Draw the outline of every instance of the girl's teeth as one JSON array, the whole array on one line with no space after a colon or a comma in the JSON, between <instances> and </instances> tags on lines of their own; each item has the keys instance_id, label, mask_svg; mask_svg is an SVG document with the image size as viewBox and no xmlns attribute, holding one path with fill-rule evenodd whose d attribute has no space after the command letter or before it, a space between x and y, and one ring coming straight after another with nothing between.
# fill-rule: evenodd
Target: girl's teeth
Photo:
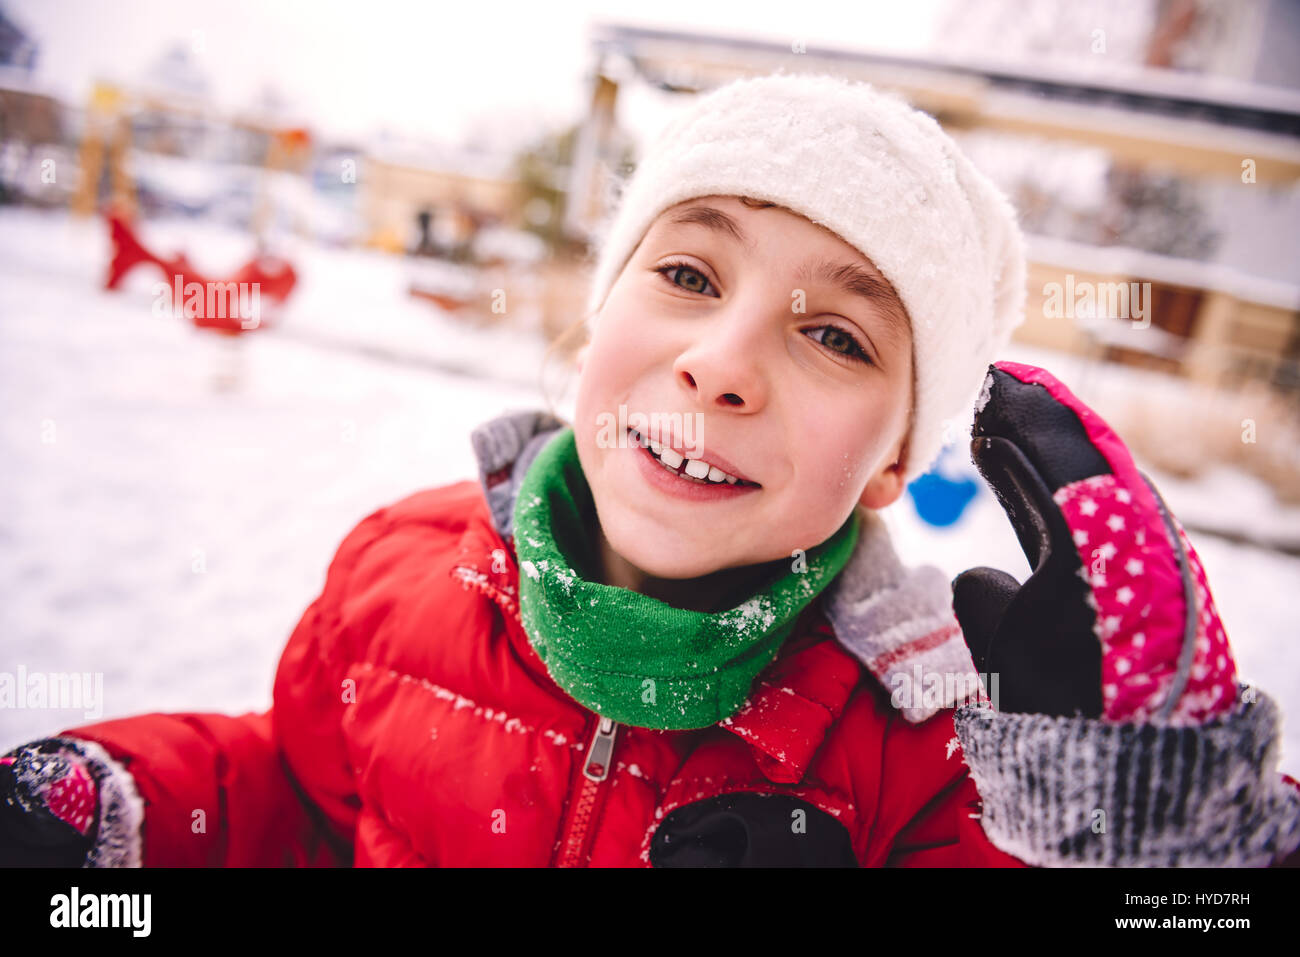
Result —
<instances>
[{"instance_id":1,"label":"girl's teeth","mask_svg":"<svg viewBox=\"0 0 1300 957\"><path fill-rule=\"evenodd\" d=\"M669 448L661 448L656 451L665 465L675 470L683 463L684 457L674 450Z\"/></svg>"},{"instance_id":2,"label":"girl's teeth","mask_svg":"<svg viewBox=\"0 0 1300 957\"><path fill-rule=\"evenodd\" d=\"M735 484L740 480L703 460L687 459L675 451L647 438L634 430L629 430L637 443L652 450L657 460L664 467L675 474L713 483ZM678 470L684 461L686 465L684 469Z\"/></svg>"}]
</instances>

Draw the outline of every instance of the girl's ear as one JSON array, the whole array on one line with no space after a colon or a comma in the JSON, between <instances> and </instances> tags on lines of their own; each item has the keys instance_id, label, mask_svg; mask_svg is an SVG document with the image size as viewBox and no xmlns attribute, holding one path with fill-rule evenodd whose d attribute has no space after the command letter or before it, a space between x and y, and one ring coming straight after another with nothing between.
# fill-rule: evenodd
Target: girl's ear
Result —
<instances>
[{"instance_id":1,"label":"girl's ear","mask_svg":"<svg viewBox=\"0 0 1300 957\"><path fill-rule=\"evenodd\" d=\"M868 482L859 499L859 504L870 509L879 509L887 507L897 501L905 489L904 473L907 459L907 441L904 437L896 448L894 454Z\"/></svg>"}]
</instances>

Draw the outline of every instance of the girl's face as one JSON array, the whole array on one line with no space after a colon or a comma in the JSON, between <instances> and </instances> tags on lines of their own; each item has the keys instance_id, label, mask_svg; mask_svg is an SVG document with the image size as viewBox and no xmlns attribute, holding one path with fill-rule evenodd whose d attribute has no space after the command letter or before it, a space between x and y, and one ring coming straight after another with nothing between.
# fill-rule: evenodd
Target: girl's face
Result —
<instances>
[{"instance_id":1,"label":"girl's face","mask_svg":"<svg viewBox=\"0 0 1300 957\"><path fill-rule=\"evenodd\" d=\"M713 196L686 201L662 213L649 229L607 296L582 363L574 420L577 447L606 541L617 554L647 575L670 579L697 578L720 570L793 557L823 542L841 526L856 504L882 509L902 494L912 386L911 337L906 314L891 288L867 258L829 231L783 208L750 208L734 197ZM640 424L656 438L759 486L740 489L726 482L712 490L670 474L621 427Z\"/></svg>"}]
</instances>

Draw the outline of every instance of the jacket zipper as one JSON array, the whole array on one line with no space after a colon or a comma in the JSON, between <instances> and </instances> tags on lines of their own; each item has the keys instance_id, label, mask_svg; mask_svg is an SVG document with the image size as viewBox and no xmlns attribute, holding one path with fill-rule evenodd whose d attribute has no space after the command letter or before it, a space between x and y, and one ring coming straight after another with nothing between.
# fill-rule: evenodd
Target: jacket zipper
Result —
<instances>
[{"instance_id":1,"label":"jacket zipper","mask_svg":"<svg viewBox=\"0 0 1300 957\"><path fill-rule=\"evenodd\" d=\"M619 727L612 719L598 715L595 730L590 742L582 771L583 775L578 794L575 798L566 833L560 843L555 867L578 867L586 865L592 836L594 832L593 824L597 817L607 789L602 783L608 778L615 741Z\"/></svg>"},{"instance_id":2,"label":"jacket zipper","mask_svg":"<svg viewBox=\"0 0 1300 957\"><path fill-rule=\"evenodd\" d=\"M593 831L592 825L599 813L603 797L607 790L602 784L608 777L619 724L604 716L596 715L595 729L588 747L582 771L582 777L576 798L571 798L572 812L569 816L566 832L558 846L552 865L563 867L585 866ZM517 603L488 582L485 576L472 566L459 565L467 574L462 581L479 589L488 595L522 627L522 619Z\"/></svg>"}]
</instances>

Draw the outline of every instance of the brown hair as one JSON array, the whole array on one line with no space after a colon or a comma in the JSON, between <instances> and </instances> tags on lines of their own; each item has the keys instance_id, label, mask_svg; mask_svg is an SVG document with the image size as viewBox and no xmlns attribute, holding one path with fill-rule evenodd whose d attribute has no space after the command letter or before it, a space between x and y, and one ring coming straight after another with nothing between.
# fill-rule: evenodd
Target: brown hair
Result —
<instances>
[{"instance_id":1,"label":"brown hair","mask_svg":"<svg viewBox=\"0 0 1300 957\"><path fill-rule=\"evenodd\" d=\"M573 372L577 366L571 361L577 351L589 341L589 336L574 346L578 333L586 330L588 321L594 313L581 317L563 330L550 344L543 355L538 382L540 391L545 399L548 412L566 425L572 426L557 410L551 393L546 384L546 372L550 361L557 353L568 357L570 361L568 365L569 376L565 379L559 394L566 392Z\"/></svg>"}]
</instances>

